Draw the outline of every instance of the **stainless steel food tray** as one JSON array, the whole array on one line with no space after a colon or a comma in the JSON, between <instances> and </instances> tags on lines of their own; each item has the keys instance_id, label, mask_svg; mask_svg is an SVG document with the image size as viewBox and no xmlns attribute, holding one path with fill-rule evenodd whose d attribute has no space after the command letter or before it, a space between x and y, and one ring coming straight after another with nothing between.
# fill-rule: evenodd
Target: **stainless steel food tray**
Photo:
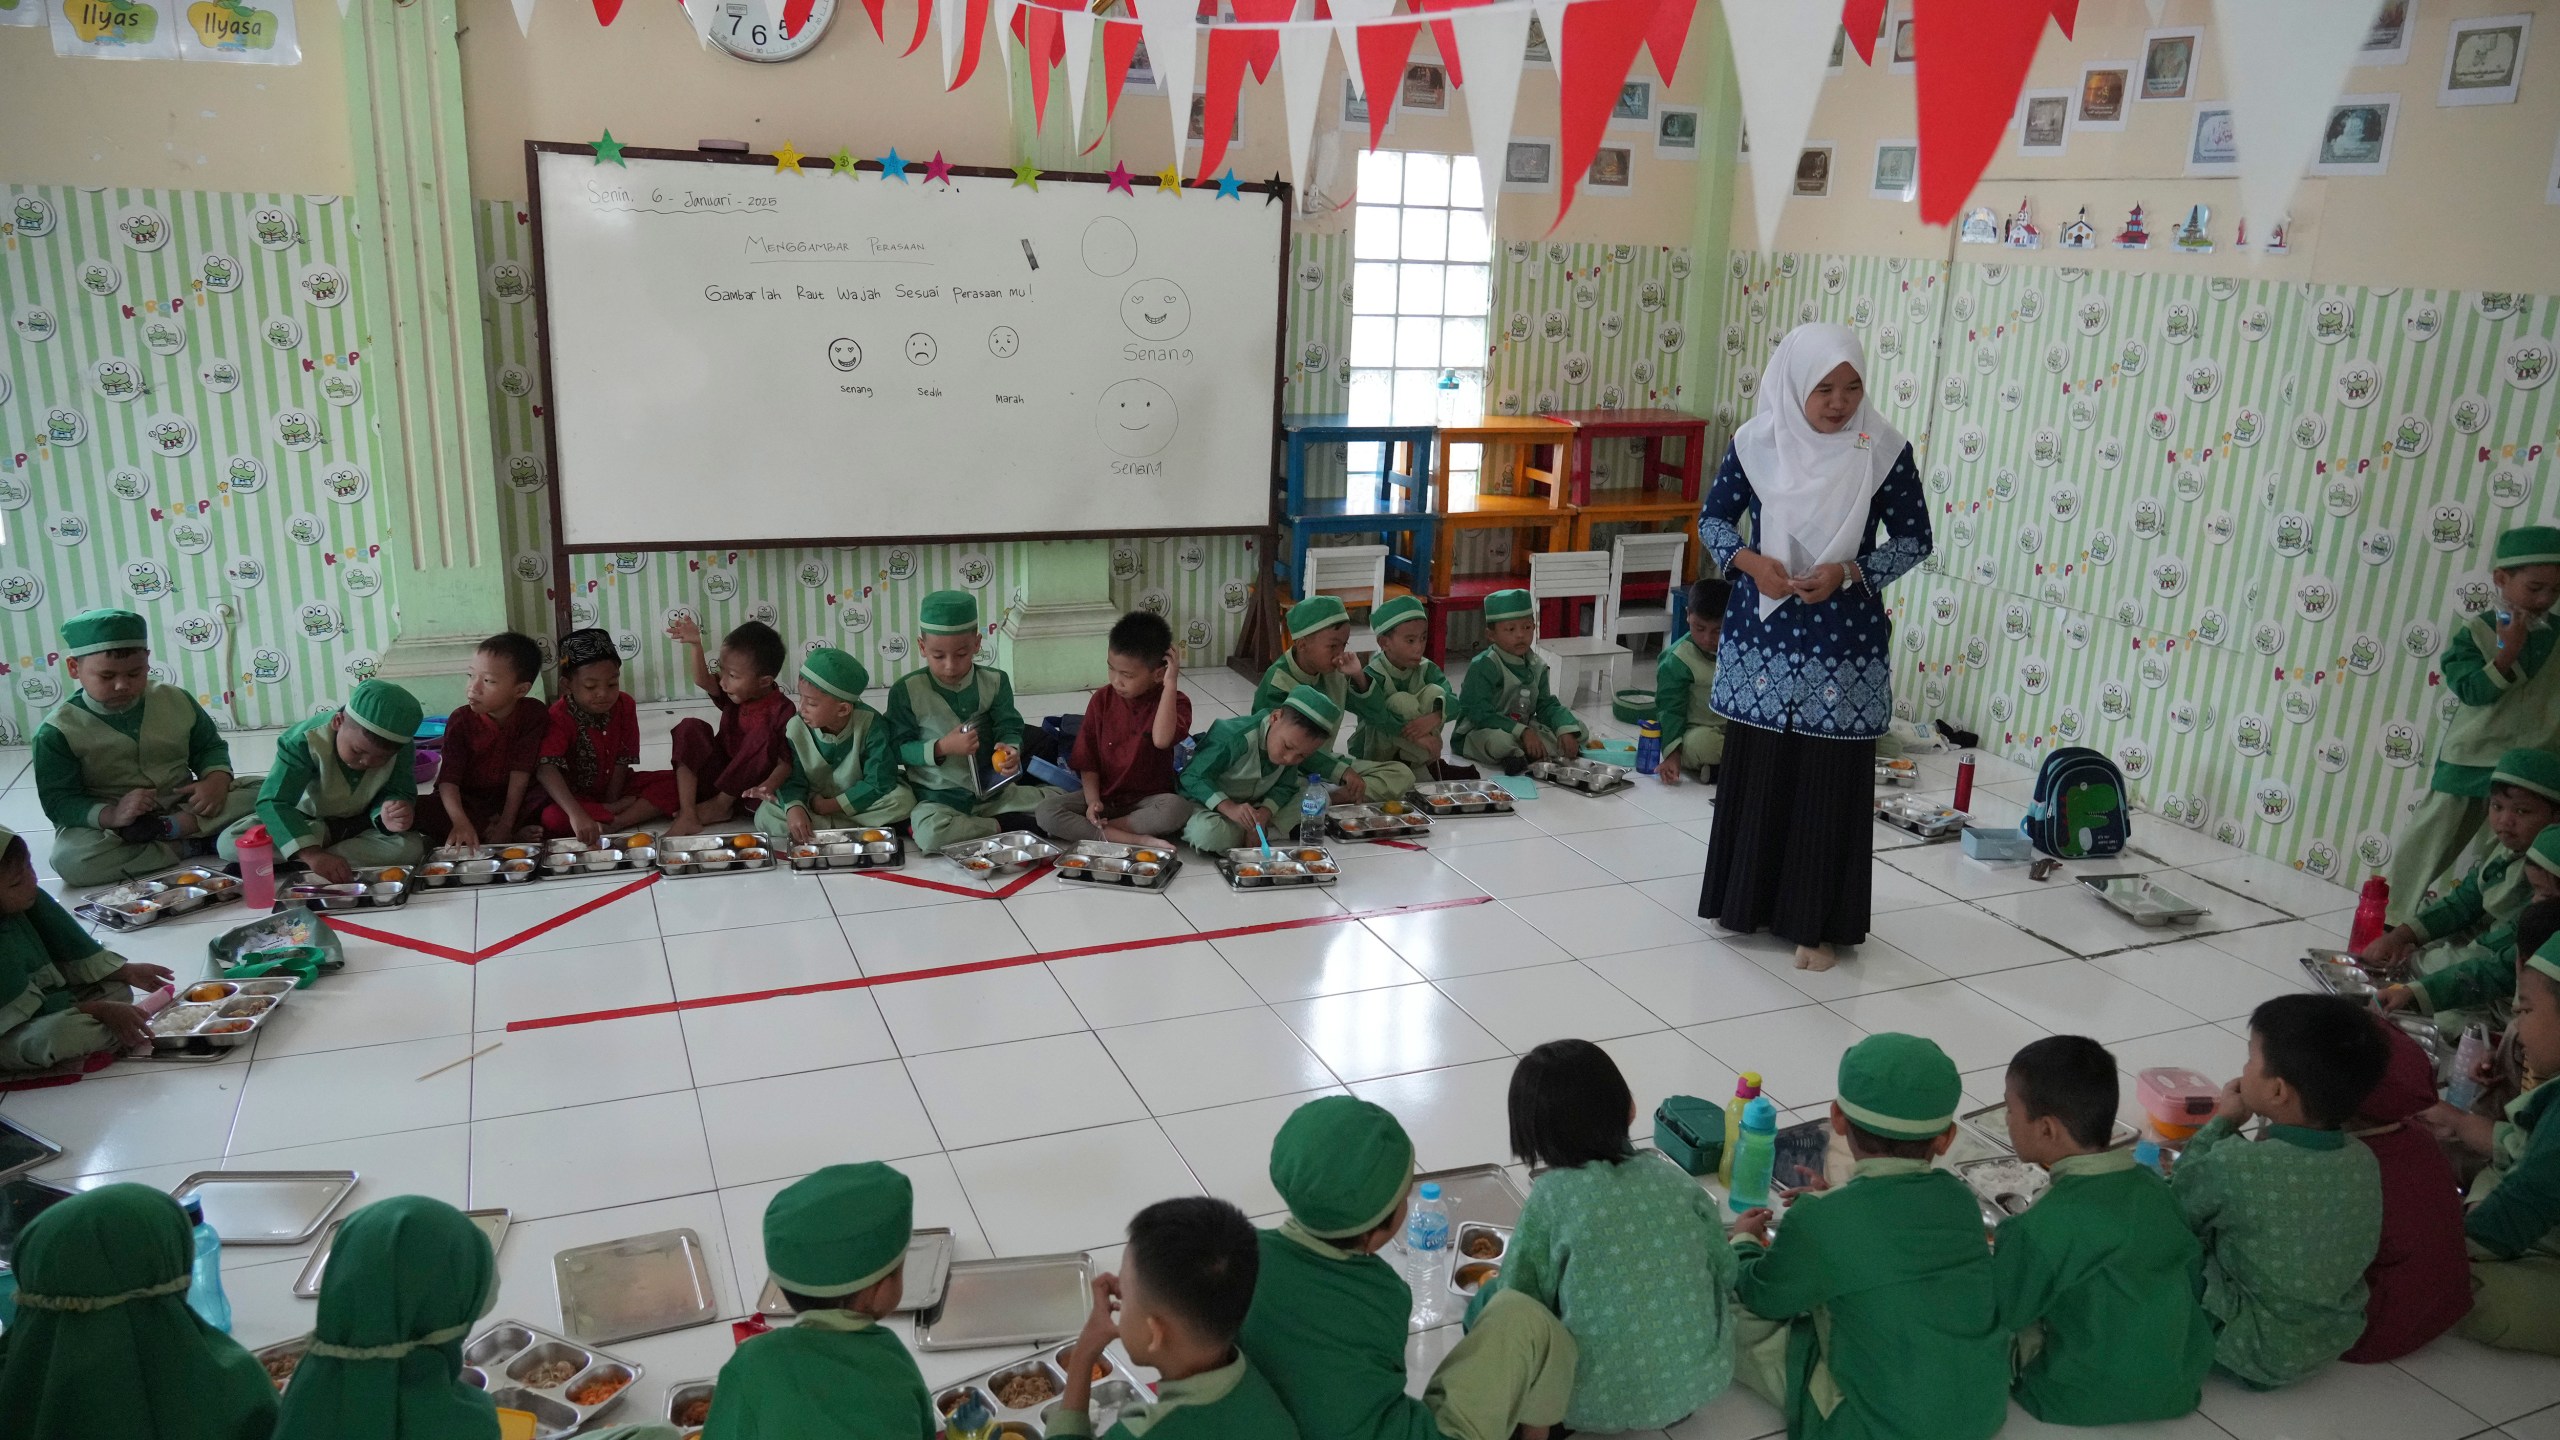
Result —
<instances>
[{"instance_id":1,"label":"stainless steel food tray","mask_svg":"<svg viewBox=\"0 0 2560 1440\"><path fill-rule=\"evenodd\" d=\"M698 1397L708 1403L716 1391L716 1380L713 1376L672 1383L664 1393L662 1411L666 1423L679 1431L678 1440L697 1440L708 1420L707 1408L700 1423L689 1423L679 1419L679 1413L689 1401Z\"/></svg>"},{"instance_id":2,"label":"stainless steel food tray","mask_svg":"<svg viewBox=\"0 0 2560 1440\"><path fill-rule=\"evenodd\" d=\"M1453 1224L1453 1239L1448 1260L1447 1287L1452 1293L1472 1299L1481 1289L1484 1282L1498 1275L1506 1262L1514 1228L1478 1222ZM1471 1256L1466 1252L1470 1242L1491 1236L1498 1248L1489 1256ZM1492 1275L1469 1274L1470 1266L1489 1265L1493 1271Z\"/></svg>"},{"instance_id":3,"label":"stainless steel food tray","mask_svg":"<svg viewBox=\"0 0 2560 1440\"><path fill-rule=\"evenodd\" d=\"M1217 866L1231 887L1239 890L1299 886L1329 886L1339 882L1339 861L1329 850L1292 841L1275 845L1267 852L1258 847L1242 847L1226 851Z\"/></svg>"},{"instance_id":4,"label":"stainless steel food tray","mask_svg":"<svg viewBox=\"0 0 2560 1440\"><path fill-rule=\"evenodd\" d=\"M2024 1212L2049 1188L2050 1180L2039 1167L2011 1155L1960 1163L1952 1168L1974 1196L1987 1226L1995 1227L2010 1216ZM1993 1180L1994 1172L2003 1171L2016 1166L2019 1171L2038 1178L2027 1189L2019 1190L1996 1185Z\"/></svg>"},{"instance_id":5,"label":"stainless steel food tray","mask_svg":"<svg viewBox=\"0 0 2560 1440\"><path fill-rule=\"evenodd\" d=\"M1876 801L1875 816L1879 822L1933 842L1952 841L1960 835L1966 823L1966 814L1944 805L1921 801L1915 797L1895 795Z\"/></svg>"},{"instance_id":6,"label":"stainless steel food tray","mask_svg":"<svg viewBox=\"0 0 2560 1440\"><path fill-rule=\"evenodd\" d=\"M1609 794L1632 786L1632 770L1601 761L1578 761L1535 761L1527 766L1526 772L1533 780L1594 795Z\"/></svg>"},{"instance_id":7,"label":"stainless steel food tray","mask_svg":"<svg viewBox=\"0 0 2560 1440\"><path fill-rule=\"evenodd\" d=\"M335 1239L345 1220L342 1216L329 1224L292 1286L292 1293L299 1298L314 1299L318 1297ZM502 1246L511 1224L511 1212L502 1206L464 1211L489 1240L494 1255Z\"/></svg>"},{"instance_id":8,"label":"stainless steel food tray","mask_svg":"<svg viewBox=\"0 0 2560 1440\"><path fill-rule=\"evenodd\" d=\"M2006 1125L2006 1101L1959 1113L1958 1118L1959 1125L2003 1154L2013 1153ZM2142 1134L2134 1125L2119 1119L2113 1123L2109 1149L2126 1148L2136 1143Z\"/></svg>"},{"instance_id":9,"label":"stainless steel food tray","mask_svg":"<svg viewBox=\"0 0 2560 1440\"><path fill-rule=\"evenodd\" d=\"M983 1398L993 1415L995 1440L1036 1440L1047 1435L1053 1423L1053 1413L1063 1401L1070 1346L1056 1347L1022 1361L1009 1364L934 1390L936 1411L946 1421L973 1389ZM1154 1391L1123 1360L1106 1348L1096 1363L1109 1367L1107 1377L1091 1382L1089 1416L1093 1435L1107 1433L1124 1407L1133 1402L1154 1399ZM997 1386L1029 1373L1041 1373L1056 1390L1052 1395L1029 1406L1007 1407L998 1399Z\"/></svg>"},{"instance_id":10,"label":"stainless steel food tray","mask_svg":"<svg viewBox=\"0 0 2560 1440\"><path fill-rule=\"evenodd\" d=\"M792 870L804 873L820 873L831 870L850 870L903 867L906 859L905 842L895 829L882 827L814 829L808 842L790 844L787 852Z\"/></svg>"},{"instance_id":11,"label":"stainless steel food tray","mask_svg":"<svg viewBox=\"0 0 2560 1440\"><path fill-rule=\"evenodd\" d=\"M917 1317L915 1332L919 1349L942 1350L1045 1343L1078 1335L1091 1309L1092 1260L1089 1254L1080 1252L954 1263L951 1267L941 1304Z\"/></svg>"},{"instance_id":12,"label":"stainless steel food tray","mask_svg":"<svg viewBox=\"0 0 2560 1440\"><path fill-rule=\"evenodd\" d=\"M1907 761L1898 762L1880 759L1874 762L1873 774L1874 784L1916 789L1920 778L1918 767Z\"/></svg>"},{"instance_id":13,"label":"stainless steel food tray","mask_svg":"<svg viewBox=\"0 0 2560 1440\"><path fill-rule=\"evenodd\" d=\"M0 1118L0 1185L4 1185L63 1154L62 1146L8 1118Z\"/></svg>"},{"instance_id":14,"label":"stainless steel food tray","mask_svg":"<svg viewBox=\"0 0 2560 1440\"><path fill-rule=\"evenodd\" d=\"M279 888L281 902L301 904L325 912L402 907L407 904L413 891L404 881L366 881L360 878L347 883L303 882ZM398 871L403 867L383 867Z\"/></svg>"},{"instance_id":15,"label":"stainless steel food tray","mask_svg":"<svg viewBox=\"0 0 2560 1440\"><path fill-rule=\"evenodd\" d=\"M681 1228L561 1250L553 1259L555 1289L565 1332L585 1344L612 1344L703 1324L717 1318L718 1304L704 1247L696 1231Z\"/></svg>"},{"instance_id":16,"label":"stainless steel food tray","mask_svg":"<svg viewBox=\"0 0 2560 1440\"><path fill-rule=\"evenodd\" d=\"M599 844L592 846L572 836L545 841L538 863L543 874L557 876L647 868L656 864L659 854L653 833L641 830L600 834Z\"/></svg>"},{"instance_id":17,"label":"stainless steel food tray","mask_svg":"<svg viewBox=\"0 0 2560 1440\"><path fill-rule=\"evenodd\" d=\"M1077 842L1057 858L1056 875L1062 883L1095 884L1160 890L1170 883L1182 866L1172 849L1134 846L1105 841Z\"/></svg>"},{"instance_id":18,"label":"stainless steel food tray","mask_svg":"<svg viewBox=\"0 0 2560 1440\"><path fill-rule=\"evenodd\" d=\"M233 982L209 980L189 982L176 987L177 998L149 1018L155 1057L217 1059L226 1050L249 1043L293 993L296 982L292 978L276 977ZM220 987L227 992L218 1000L186 1000L187 993Z\"/></svg>"},{"instance_id":19,"label":"stainless steel food tray","mask_svg":"<svg viewBox=\"0 0 2560 1440\"><path fill-rule=\"evenodd\" d=\"M912 1230L906 1260L902 1298L896 1314L928 1311L942 1301L956 1250L951 1230L942 1226ZM768 1317L788 1317L795 1314L783 1296L779 1283L768 1277L756 1304L759 1313Z\"/></svg>"},{"instance_id":20,"label":"stainless steel food tray","mask_svg":"<svg viewBox=\"0 0 2560 1440\"><path fill-rule=\"evenodd\" d=\"M358 1182L358 1173L350 1170L241 1171L200 1171L185 1178L168 1193L182 1204L192 1195L201 1203L204 1218L226 1245L264 1246L301 1244L314 1238Z\"/></svg>"},{"instance_id":21,"label":"stainless steel food tray","mask_svg":"<svg viewBox=\"0 0 2560 1440\"><path fill-rule=\"evenodd\" d=\"M1008 831L993 836L945 847L939 853L973 874L984 877L1021 870L1039 862L1052 859L1061 853L1061 847L1029 831Z\"/></svg>"},{"instance_id":22,"label":"stainless steel food tray","mask_svg":"<svg viewBox=\"0 0 2560 1440\"><path fill-rule=\"evenodd\" d=\"M714 835L666 836L658 847L657 864L660 873L669 878L690 878L741 871L773 870L781 861L770 838L758 832L738 831Z\"/></svg>"},{"instance_id":23,"label":"stainless steel food tray","mask_svg":"<svg viewBox=\"0 0 2560 1440\"><path fill-rule=\"evenodd\" d=\"M431 849L415 872L416 884L427 888L498 883L527 883L541 876L537 847L522 843L499 846L447 846Z\"/></svg>"},{"instance_id":24,"label":"stainless steel food tray","mask_svg":"<svg viewBox=\"0 0 2560 1440\"><path fill-rule=\"evenodd\" d=\"M1328 831L1335 838L1359 843L1392 840L1418 840L1428 836L1432 819L1418 802L1397 800L1375 804L1335 805L1327 810Z\"/></svg>"},{"instance_id":25,"label":"stainless steel food tray","mask_svg":"<svg viewBox=\"0 0 2560 1440\"><path fill-rule=\"evenodd\" d=\"M1508 1172L1501 1166L1491 1164L1420 1173L1414 1177L1414 1194L1423 1182L1441 1185L1443 1206L1448 1210L1453 1227L1472 1222L1506 1228L1517 1226L1526 1199Z\"/></svg>"},{"instance_id":26,"label":"stainless steel food tray","mask_svg":"<svg viewBox=\"0 0 2560 1440\"><path fill-rule=\"evenodd\" d=\"M535 1416L537 1440L546 1440L576 1432L621 1401L645 1372L643 1365L579 1343L522 1321L500 1320L470 1339L464 1350L464 1379L485 1388L500 1407L527 1411ZM561 1384L538 1387L526 1385L522 1376L538 1366L561 1359L574 1361L579 1367ZM596 1405L581 1405L569 1399L570 1392L607 1375L618 1375L624 1382Z\"/></svg>"},{"instance_id":27,"label":"stainless steel food tray","mask_svg":"<svg viewBox=\"0 0 2560 1440\"><path fill-rule=\"evenodd\" d=\"M125 881L73 908L76 915L119 931L141 930L173 916L240 901L240 881L207 862L174 868L154 876Z\"/></svg>"},{"instance_id":28,"label":"stainless steel food tray","mask_svg":"<svg viewBox=\"0 0 2560 1440\"><path fill-rule=\"evenodd\" d=\"M1513 812L1516 803L1509 792L1491 781L1431 781L1416 784L1409 794L1424 813L1436 819L1447 816Z\"/></svg>"},{"instance_id":29,"label":"stainless steel food tray","mask_svg":"<svg viewBox=\"0 0 2560 1440\"><path fill-rule=\"evenodd\" d=\"M279 1393L285 1391L289 1378L316 1337L312 1334L307 1334L253 1350L251 1354L266 1369L269 1379Z\"/></svg>"},{"instance_id":30,"label":"stainless steel food tray","mask_svg":"<svg viewBox=\"0 0 2560 1440\"><path fill-rule=\"evenodd\" d=\"M2381 987L2365 969L2350 958L2328 958L2321 955L2305 954L2300 963L2309 975L2328 993L2367 1003L2372 1002Z\"/></svg>"},{"instance_id":31,"label":"stainless steel food tray","mask_svg":"<svg viewBox=\"0 0 2560 1440\"><path fill-rule=\"evenodd\" d=\"M2212 913L2209 908L2200 906L2145 876L2130 874L2081 875L2079 882L2112 909L2139 926L2154 928L2175 924L2187 924Z\"/></svg>"}]
</instances>

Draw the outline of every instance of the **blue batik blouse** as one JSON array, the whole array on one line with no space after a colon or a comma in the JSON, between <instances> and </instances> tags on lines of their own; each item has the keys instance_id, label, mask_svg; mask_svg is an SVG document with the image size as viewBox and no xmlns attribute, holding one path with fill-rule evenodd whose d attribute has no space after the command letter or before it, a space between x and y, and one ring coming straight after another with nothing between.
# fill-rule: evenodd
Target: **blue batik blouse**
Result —
<instances>
[{"instance_id":1,"label":"blue batik blouse","mask_svg":"<svg viewBox=\"0 0 2560 1440\"><path fill-rule=\"evenodd\" d=\"M1747 512L1757 534L1761 504L1737 455L1730 446L1701 508L1698 532L1718 572L1732 581L1710 705L1718 714L1749 725L1825 738L1864 739L1883 735L1891 721L1890 623L1880 591L1932 553L1932 530L1911 449L1907 444L1871 501L1866 544L1854 560L1865 582L1847 584L1818 606L1793 599L1762 620L1755 581L1732 567L1733 555L1746 544L1736 525ZM1873 542L1879 526L1887 537L1881 545Z\"/></svg>"}]
</instances>

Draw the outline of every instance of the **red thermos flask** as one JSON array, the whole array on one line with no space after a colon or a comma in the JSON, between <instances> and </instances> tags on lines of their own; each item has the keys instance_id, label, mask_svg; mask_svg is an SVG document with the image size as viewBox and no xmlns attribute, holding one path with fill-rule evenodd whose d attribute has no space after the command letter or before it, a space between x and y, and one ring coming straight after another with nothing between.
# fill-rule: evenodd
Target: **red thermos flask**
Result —
<instances>
[{"instance_id":1,"label":"red thermos flask","mask_svg":"<svg viewBox=\"0 0 2560 1440\"><path fill-rule=\"evenodd\" d=\"M1961 812L1969 812L1976 767L1976 757L1969 751L1959 760L1952 808Z\"/></svg>"}]
</instances>

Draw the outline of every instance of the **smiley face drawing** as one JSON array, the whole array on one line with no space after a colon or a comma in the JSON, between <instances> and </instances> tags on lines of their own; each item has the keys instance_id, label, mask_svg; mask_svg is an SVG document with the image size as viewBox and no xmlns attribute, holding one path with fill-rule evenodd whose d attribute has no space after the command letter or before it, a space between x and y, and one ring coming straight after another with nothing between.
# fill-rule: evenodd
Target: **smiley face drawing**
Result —
<instances>
[{"instance_id":1,"label":"smiley face drawing","mask_svg":"<svg viewBox=\"0 0 2560 1440\"><path fill-rule=\"evenodd\" d=\"M1020 343L1018 334L1013 327L1001 325L990 330L988 338L988 346L991 354L998 358L1011 358L1018 353Z\"/></svg>"},{"instance_id":2,"label":"smiley face drawing","mask_svg":"<svg viewBox=\"0 0 2560 1440\"><path fill-rule=\"evenodd\" d=\"M1098 406L1097 429L1104 444L1116 453L1133 459L1156 455L1170 444L1178 429L1178 410L1171 394L1153 381L1133 378L1118 381L1103 390Z\"/></svg>"},{"instance_id":3,"label":"smiley face drawing","mask_svg":"<svg viewBox=\"0 0 2560 1440\"><path fill-rule=\"evenodd\" d=\"M841 372L851 372L861 364L863 357L860 345L850 338L840 337L829 342L827 349L827 359L831 366Z\"/></svg>"},{"instance_id":4,"label":"smiley face drawing","mask_svg":"<svg viewBox=\"0 0 2560 1440\"><path fill-rule=\"evenodd\" d=\"M1158 277L1132 283L1124 293L1121 310L1123 320L1133 334L1150 341L1170 341L1186 331L1191 320L1191 306L1184 288L1169 279Z\"/></svg>"},{"instance_id":5,"label":"smiley face drawing","mask_svg":"<svg viewBox=\"0 0 2560 1440\"><path fill-rule=\"evenodd\" d=\"M1132 268L1137 257L1137 240L1131 228L1119 219L1107 216L1093 220L1085 230L1082 240L1082 257L1089 270L1097 276L1114 277Z\"/></svg>"},{"instance_id":6,"label":"smiley face drawing","mask_svg":"<svg viewBox=\"0 0 2560 1440\"><path fill-rule=\"evenodd\" d=\"M918 365L930 365L938 355L938 348L932 336L921 331L908 336L904 345L904 353L911 363Z\"/></svg>"}]
</instances>

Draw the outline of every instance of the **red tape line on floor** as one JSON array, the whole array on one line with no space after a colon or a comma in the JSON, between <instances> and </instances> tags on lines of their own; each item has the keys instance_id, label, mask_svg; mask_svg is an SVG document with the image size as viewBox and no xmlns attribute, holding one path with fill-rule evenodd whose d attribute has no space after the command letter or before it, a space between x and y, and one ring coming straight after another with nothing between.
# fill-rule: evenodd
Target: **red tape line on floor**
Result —
<instances>
[{"instance_id":1,"label":"red tape line on floor","mask_svg":"<svg viewBox=\"0 0 2560 1440\"><path fill-rule=\"evenodd\" d=\"M1016 879L1001 887L991 891L878 870L856 872L869 878L953 894L972 899L1007 899L1053 868L1051 862L1042 861L1029 868Z\"/></svg>"},{"instance_id":2,"label":"red tape line on floor","mask_svg":"<svg viewBox=\"0 0 2560 1440\"><path fill-rule=\"evenodd\" d=\"M330 927L343 933L434 955L471 966L504 952L660 881L661 873L654 871L606 892L493 945L477 951L464 951L416 938L378 930L352 922L329 918Z\"/></svg>"},{"instance_id":3,"label":"red tape line on floor","mask_svg":"<svg viewBox=\"0 0 2560 1440\"><path fill-rule=\"evenodd\" d=\"M1101 944L897 973L614 1009L553 1016L511 1022L504 1028L510 1033L749 1003L768 999L849 990L978 973L1100 954L1117 953L1320 926L1490 903L1492 896L1475 896L1408 906L1395 906L1121 942Z\"/></svg>"}]
</instances>

